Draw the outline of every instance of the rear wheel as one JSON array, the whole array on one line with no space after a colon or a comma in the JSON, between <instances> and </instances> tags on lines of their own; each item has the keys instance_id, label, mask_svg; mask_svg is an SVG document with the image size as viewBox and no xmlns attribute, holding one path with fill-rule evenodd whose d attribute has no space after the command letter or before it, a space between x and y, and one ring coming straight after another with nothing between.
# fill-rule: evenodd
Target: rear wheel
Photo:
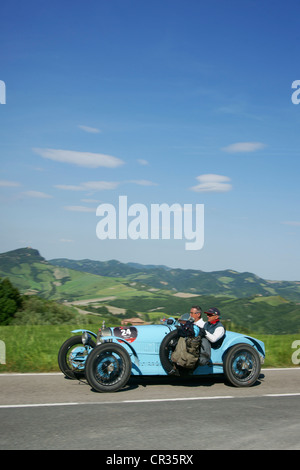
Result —
<instances>
[{"instance_id":1,"label":"rear wheel","mask_svg":"<svg viewBox=\"0 0 300 470\"><path fill-rule=\"evenodd\" d=\"M255 348L247 344L237 344L230 349L225 357L224 366L224 371L227 378L231 384L237 387L248 387L254 385L259 376L261 368L261 364L259 355Z\"/></svg>"},{"instance_id":2,"label":"rear wheel","mask_svg":"<svg viewBox=\"0 0 300 470\"><path fill-rule=\"evenodd\" d=\"M173 363L171 360L171 356L176 347L178 340L178 330L176 329L167 334L163 340L162 341L160 347L160 351L159 351L161 363L165 371L168 373L173 369Z\"/></svg>"},{"instance_id":3,"label":"rear wheel","mask_svg":"<svg viewBox=\"0 0 300 470\"><path fill-rule=\"evenodd\" d=\"M84 346L82 342L82 335L78 335L70 338L64 342L59 351L58 356L58 364L60 369L66 377L72 379L76 379L81 376L84 376L85 367L85 363L88 356L90 352L95 346L95 342L90 339L90 345Z\"/></svg>"},{"instance_id":4,"label":"rear wheel","mask_svg":"<svg viewBox=\"0 0 300 470\"><path fill-rule=\"evenodd\" d=\"M96 347L89 356L85 367L86 378L91 387L98 392L113 392L117 391L126 385L131 374L131 361L128 353L122 346L112 343L105 343Z\"/></svg>"}]
</instances>

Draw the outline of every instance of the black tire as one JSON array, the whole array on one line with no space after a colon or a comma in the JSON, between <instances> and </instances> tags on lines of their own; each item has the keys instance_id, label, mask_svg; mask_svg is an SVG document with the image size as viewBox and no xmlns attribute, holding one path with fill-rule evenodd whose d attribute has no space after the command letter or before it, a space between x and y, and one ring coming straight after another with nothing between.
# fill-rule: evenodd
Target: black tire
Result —
<instances>
[{"instance_id":1,"label":"black tire","mask_svg":"<svg viewBox=\"0 0 300 470\"><path fill-rule=\"evenodd\" d=\"M64 342L59 351L58 356L58 364L60 369L67 378L74 379L84 376L85 372L85 364L87 355L96 345L94 341L90 340L90 346L84 347L81 334L70 338ZM76 355L76 348L81 348L82 354L79 349Z\"/></svg>"},{"instance_id":2,"label":"black tire","mask_svg":"<svg viewBox=\"0 0 300 470\"><path fill-rule=\"evenodd\" d=\"M169 373L173 368L173 364L171 360L171 355L174 350L175 350L178 340L178 333L177 329L176 329L167 334L163 340L162 340L159 353L162 366L167 373Z\"/></svg>"},{"instance_id":3,"label":"black tire","mask_svg":"<svg viewBox=\"0 0 300 470\"><path fill-rule=\"evenodd\" d=\"M88 357L85 368L86 378L91 387L98 392L114 392L119 390L127 384L127 383L131 374L132 363L128 353L123 346L113 343L104 343L95 347Z\"/></svg>"},{"instance_id":4,"label":"black tire","mask_svg":"<svg viewBox=\"0 0 300 470\"><path fill-rule=\"evenodd\" d=\"M237 387L249 387L255 384L260 374L261 364L259 355L255 348L247 344L238 344L229 349L226 355L224 363L224 370L227 380L233 385Z\"/></svg>"}]
</instances>

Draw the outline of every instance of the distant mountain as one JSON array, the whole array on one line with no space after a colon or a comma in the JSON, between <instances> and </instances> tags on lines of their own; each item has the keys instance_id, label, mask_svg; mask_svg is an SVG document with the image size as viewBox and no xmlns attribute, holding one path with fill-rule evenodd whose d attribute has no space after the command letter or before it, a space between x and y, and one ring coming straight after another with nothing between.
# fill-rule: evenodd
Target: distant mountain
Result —
<instances>
[{"instance_id":1,"label":"distant mountain","mask_svg":"<svg viewBox=\"0 0 300 470\"><path fill-rule=\"evenodd\" d=\"M28 247L0 254L0 277L9 277L14 284L23 292L30 289L47 298L60 298L67 295L83 294L83 287L76 291L80 278L81 286L85 286L85 292L87 296L94 295L97 290L103 291L102 286L112 284L132 286L134 282L137 289L148 287L155 289L162 289L173 293L182 292L200 295L226 296L240 298L255 296L280 296L290 301L300 302L300 282L280 281L269 281L249 272L240 273L233 270L206 272L199 270L172 268L166 266L144 265L136 263L123 263L117 260L97 261L88 259L78 260L72 260L64 258L48 260L41 256L38 250Z\"/></svg>"},{"instance_id":2,"label":"distant mountain","mask_svg":"<svg viewBox=\"0 0 300 470\"><path fill-rule=\"evenodd\" d=\"M223 318L232 328L237 327L242 330L267 334L300 333L300 282L276 281L267 281L251 273L241 273L231 270L207 272L194 270L174 269L163 266L142 265L134 263L122 263L116 260L104 261L58 259L46 261L37 250L28 247L0 254L0 277L7 277L24 294L36 294L46 299L73 302L85 309L84 304L94 311L99 307L106 306L118 312L128 309L135 312L147 321L155 321L165 314L176 316L188 311L191 305L199 303L204 310L213 306L220 308Z\"/></svg>"},{"instance_id":3,"label":"distant mountain","mask_svg":"<svg viewBox=\"0 0 300 470\"><path fill-rule=\"evenodd\" d=\"M18 249L4 253L0 254L0 266L2 271L6 269L10 270L13 267L22 263L31 263L38 262L47 263L45 259L40 255L39 251L30 247Z\"/></svg>"},{"instance_id":4,"label":"distant mountain","mask_svg":"<svg viewBox=\"0 0 300 470\"><path fill-rule=\"evenodd\" d=\"M15 286L22 292L30 295L37 294L43 298L57 300L75 300L83 298L89 298L107 295L107 290L117 286L118 288L120 283L113 280L108 277L104 277L85 272L81 272L63 267L52 265L41 256L37 250L28 247L0 254L0 277L8 277Z\"/></svg>"},{"instance_id":5,"label":"distant mountain","mask_svg":"<svg viewBox=\"0 0 300 470\"><path fill-rule=\"evenodd\" d=\"M300 282L280 281L271 281L265 280L254 274L249 272L240 273L233 270L228 270L209 272L205 272L200 270L182 269L174 269L163 266L144 265L133 263L122 263L116 260L104 261L93 261L88 259L80 260L71 260L63 258L61 259L55 259L48 261L53 265L104 276L125 278L129 281L147 285L159 289L163 289L202 295L224 295L239 298L257 295L266 296L274 296L278 295L295 302L300 302Z\"/></svg>"}]
</instances>

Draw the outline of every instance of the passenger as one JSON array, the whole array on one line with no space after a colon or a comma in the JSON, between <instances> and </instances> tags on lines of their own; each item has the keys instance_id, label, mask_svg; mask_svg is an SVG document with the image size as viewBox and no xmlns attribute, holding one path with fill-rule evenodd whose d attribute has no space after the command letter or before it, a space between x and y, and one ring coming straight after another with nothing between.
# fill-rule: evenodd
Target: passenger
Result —
<instances>
[{"instance_id":1,"label":"passenger","mask_svg":"<svg viewBox=\"0 0 300 470\"><path fill-rule=\"evenodd\" d=\"M200 306L192 306L190 310L190 316L193 320L195 325L196 325L200 328L204 328L205 323L203 319L202 318L202 310Z\"/></svg>"},{"instance_id":2,"label":"passenger","mask_svg":"<svg viewBox=\"0 0 300 470\"><path fill-rule=\"evenodd\" d=\"M220 311L216 308L211 308L206 312L208 320L204 325L204 327L200 327L200 332L201 336L208 339L212 343L212 347L215 348L219 347L223 340L225 335L225 329L220 320Z\"/></svg>"}]
</instances>

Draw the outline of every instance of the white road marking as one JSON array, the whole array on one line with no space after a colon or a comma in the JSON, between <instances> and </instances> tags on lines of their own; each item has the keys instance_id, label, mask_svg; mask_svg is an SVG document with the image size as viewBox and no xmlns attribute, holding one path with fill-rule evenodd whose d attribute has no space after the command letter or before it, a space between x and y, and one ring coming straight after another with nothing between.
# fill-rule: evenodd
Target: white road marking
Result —
<instances>
[{"instance_id":1,"label":"white road marking","mask_svg":"<svg viewBox=\"0 0 300 470\"><path fill-rule=\"evenodd\" d=\"M63 378L63 374L61 372L57 372L33 373L1 373L0 371L0 378L3 377L19 377L38 376L62 376Z\"/></svg>"},{"instance_id":2,"label":"white road marking","mask_svg":"<svg viewBox=\"0 0 300 470\"><path fill-rule=\"evenodd\" d=\"M266 397L279 397L294 396L300 396L300 393L289 393L285 394L269 394L263 395Z\"/></svg>"},{"instance_id":3,"label":"white road marking","mask_svg":"<svg viewBox=\"0 0 300 470\"><path fill-rule=\"evenodd\" d=\"M63 406L67 406L82 405L87 404L89 403L84 403L66 402L64 403L51 403L31 404L26 404L6 405L0 405L0 409L13 408L21 408L40 407L44 407Z\"/></svg>"},{"instance_id":4,"label":"white road marking","mask_svg":"<svg viewBox=\"0 0 300 470\"><path fill-rule=\"evenodd\" d=\"M30 404L24 404L0 405L0 409L28 408L35 407L43 407L66 406L73 406L96 405L131 404L146 403L165 402L184 401L199 400L197 401L206 400L238 399L237 400L245 398L260 398L267 397L265 398L287 397L291 397L300 396L300 393L285 393L281 394L266 394L255 396L247 395L249 396L242 396L238 397L234 396L214 396L198 397L176 398L151 399L137 400L125 400L118 402L113 401L101 402L72 402L52 403Z\"/></svg>"},{"instance_id":5,"label":"white road marking","mask_svg":"<svg viewBox=\"0 0 300 470\"><path fill-rule=\"evenodd\" d=\"M208 396L204 397L192 397L172 398L151 399L145 399L129 400L125 400L121 403L138 403L159 402L180 401L202 400L225 399L231 399L235 397L233 396Z\"/></svg>"},{"instance_id":6,"label":"white road marking","mask_svg":"<svg viewBox=\"0 0 300 470\"><path fill-rule=\"evenodd\" d=\"M300 368L298 367L292 367L288 368L289 367L285 368L267 368L263 369L262 367L261 372L268 371L293 371L291 370L296 371L300 371Z\"/></svg>"}]
</instances>

